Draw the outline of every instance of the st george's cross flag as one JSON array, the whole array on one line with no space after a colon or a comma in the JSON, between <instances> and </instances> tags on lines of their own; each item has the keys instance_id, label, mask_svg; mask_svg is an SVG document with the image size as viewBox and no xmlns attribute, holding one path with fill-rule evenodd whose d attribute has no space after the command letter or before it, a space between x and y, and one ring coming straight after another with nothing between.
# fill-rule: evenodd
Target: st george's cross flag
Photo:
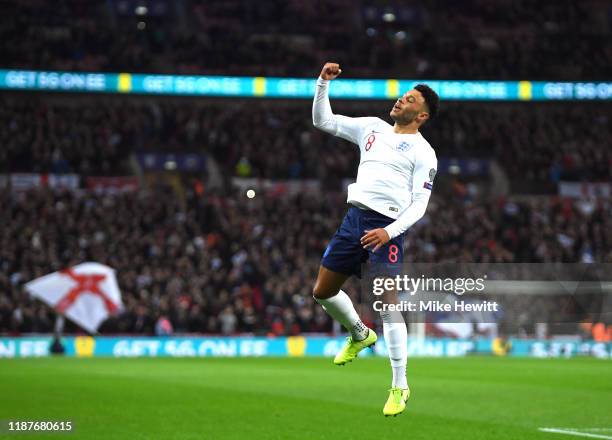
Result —
<instances>
[{"instance_id":1,"label":"st george's cross flag","mask_svg":"<svg viewBox=\"0 0 612 440\"><path fill-rule=\"evenodd\" d=\"M25 288L32 296L41 300L53 308L60 314L71 320L90 333L95 333L102 322L123 308L121 295L113 268L94 262L86 262L67 269L49 274L26 283Z\"/></svg>"}]
</instances>

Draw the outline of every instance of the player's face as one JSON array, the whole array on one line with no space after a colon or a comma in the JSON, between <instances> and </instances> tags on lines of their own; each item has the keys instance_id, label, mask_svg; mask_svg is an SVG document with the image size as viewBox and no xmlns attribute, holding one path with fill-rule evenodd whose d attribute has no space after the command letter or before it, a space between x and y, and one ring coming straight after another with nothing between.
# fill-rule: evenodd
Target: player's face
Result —
<instances>
[{"instance_id":1,"label":"player's face","mask_svg":"<svg viewBox=\"0 0 612 440\"><path fill-rule=\"evenodd\" d=\"M390 116L396 123L404 125L412 122L418 118L424 118L426 114L425 101L422 95L418 90L412 89L404 94L404 95L397 100L390 112Z\"/></svg>"}]
</instances>

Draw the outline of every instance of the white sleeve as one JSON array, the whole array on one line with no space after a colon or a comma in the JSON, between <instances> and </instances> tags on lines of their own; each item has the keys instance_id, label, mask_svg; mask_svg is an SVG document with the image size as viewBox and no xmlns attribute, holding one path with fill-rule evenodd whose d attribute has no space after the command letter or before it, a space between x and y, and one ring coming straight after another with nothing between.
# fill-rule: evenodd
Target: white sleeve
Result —
<instances>
[{"instance_id":1,"label":"white sleeve","mask_svg":"<svg viewBox=\"0 0 612 440\"><path fill-rule=\"evenodd\" d=\"M433 150L426 153L423 158L416 157L415 169L413 175L412 203L401 213L395 221L384 228L387 232L391 240L404 232L420 219L422 218L425 213L430 196L437 167L437 160Z\"/></svg>"},{"instance_id":2,"label":"white sleeve","mask_svg":"<svg viewBox=\"0 0 612 440\"><path fill-rule=\"evenodd\" d=\"M365 123L371 118L353 118L341 115L337 115L333 114L328 94L329 85L329 81L319 77L316 84L312 112L313 124L316 128L354 143L358 145Z\"/></svg>"}]
</instances>

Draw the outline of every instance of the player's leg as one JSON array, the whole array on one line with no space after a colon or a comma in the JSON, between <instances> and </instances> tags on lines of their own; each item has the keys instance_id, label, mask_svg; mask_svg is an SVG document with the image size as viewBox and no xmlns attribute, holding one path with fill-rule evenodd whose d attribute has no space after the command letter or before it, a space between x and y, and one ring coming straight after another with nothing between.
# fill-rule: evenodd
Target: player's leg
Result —
<instances>
[{"instance_id":1,"label":"player's leg","mask_svg":"<svg viewBox=\"0 0 612 440\"><path fill-rule=\"evenodd\" d=\"M406 374L407 360L407 328L401 312L384 310L380 312L383 328L383 332L392 371L392 382L389 396L382 413L386 416L395 416L404 411L410 392L407 382ZM384 299L384 304L397 303L397 292L389 292L389 297Z\"/></svg>"},{"instance_id":2,"label":"player's leg","mask_svg":"<svg viewBox=\"0 0 612 440\"><path fill-rule=\"evenodd\" d=\"M313 295L316 301L322 305L329 315L342 324L356 342L366 338L368 334L368 328L363 323L359 317L350 298L341 288L344 283L349 277L349 275L333 271L321 265L313 291Z\"/></svg>"},{"instance_id":3,"label":"player's leg","mask_svg":"<svg viewBox=\"0 0 612 440\"><path fill-rule=\"evenodd\" d=\"M376 333L366 327L359 317L350 298L341 288L345 281L352 275L361 276L361 265L367 258L367 254L360 244L361 232L360 227L363 211L355 207L350 207L341 225L332 238L322 258L318 276L313 291L313 296L333 318L340 322L351 334L346 344L334 359L335 364L342 365L353 360L361 350L374 344L377 339Z\"/></svg>"},{"instance_id":4,"label":"player's leg","mask_svg":"<svg viewBox=\"0 0 612 440\"><path fill-rule=\"evenodd\" d=\"M406 378L407 356L407 326L400 312L384 310L380 312L384 336L392 371L392 382L389 397L384 407L383 412L385 416L398 415L404 410L410 393ZM377 275L393 277L400 274L403 260L403 236L391 240L374 253L370 251L369 258L370 267ZM374 215L368 219L367 229L373 229L386 226L389 221ZM397 291L393 290L385 293L383 300L384 304L397 303Z\"/></svg>"},{"instance_id":5,"label":"player's leg","mask_svg":"<svg viewBox=\"0 0 612 440\"><path fill-rule=\"evenodd\" d=\"M407 327L401 312L396 311L382 310L380 314L383 327L383 332L392 370L392 388L399 388L403 390L408 388L406 376L407 356ZM371 269L382 276L389 276L393 277L400 274L403 254L403 237L396 237L381 248L375 253L371 253L369 260ZM396 289L386 292L382 298L384 304L396 304L398 300Z\"/></svg>"},{"instance_id":6,"label":"player's leg","mask_svg":"<svg viewBox=\"0 0 612 440\"><path fill-rule=\"evenodd\" d=\"M313 295L316 301L320 303L329 315L342 324L351 335L346 344L334 359L334 363L338 365L343 365L353 360L361 350L372 345L376 342L377 338L376 334L365 325L359 317L350 298L341 288L349 275L342 273L333 271L321 265L319 269L319 273L313 291Z\"/></svg>"},{"instance_id":7,"label":"player's leg","mask_svg":"<svg viewBox=\"0 0 612 440\"><path fill-rule=\"evenodd\" d=\"M382 310L380 314L383 327L383 332L392 370L392 388L408 389L406 374L407 358L407 327L401 312L397 311ZM397 291L386 292L383 298L384 304L398 304Z\"/></svg>"}]
</instances>

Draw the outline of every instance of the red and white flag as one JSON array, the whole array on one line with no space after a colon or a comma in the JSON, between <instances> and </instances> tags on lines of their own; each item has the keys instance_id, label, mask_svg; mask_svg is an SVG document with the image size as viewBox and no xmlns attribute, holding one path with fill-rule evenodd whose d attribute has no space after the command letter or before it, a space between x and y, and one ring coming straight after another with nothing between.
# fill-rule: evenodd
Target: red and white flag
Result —
<instances>
[{"instance_id":1,"label":"red and white flag","mask_svg":"<svg viewBox=\"0 0 612 440\"><path fill-rule=\"evenodd\" d=\"M98 263L86 262L62 271L55 272L31 281L25 284L25 289L34 297L38 298L52 307L60 314L71 320L90 333L95 333L102 322L123 308L121 296L114 269Z\"/></svg>"}]
</instances>

